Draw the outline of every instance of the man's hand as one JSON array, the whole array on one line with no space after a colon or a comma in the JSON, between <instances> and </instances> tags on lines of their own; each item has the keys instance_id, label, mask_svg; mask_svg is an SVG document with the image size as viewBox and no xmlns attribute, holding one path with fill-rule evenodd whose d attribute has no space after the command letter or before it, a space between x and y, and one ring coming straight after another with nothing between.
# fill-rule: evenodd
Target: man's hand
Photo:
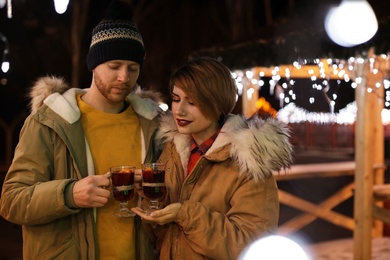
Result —
<instances>
[{"instance_id":1,"label":"man's hand","mask_svg":"<svg viewBox=\"0 0 390 260\"><path fill-rule=\"evenodd\" d=\"M180 203L173 203L160 210L156 210L151 213L150 216L145 214L145 213L141 208L137 207L132 208L131 210L138 215L144 220L150 222L154 222L160 225L163 225L169 223L174 222L180 208L182 204Z\"/></svg>"},{"instance_id":2,"label":"man's hand","mask_svg":"<svg viewBox=\"0 0 390 260\"><path fill-rule=\"evenodd\" d=\"M103 207L107 203L111 193L109 189L110 187L110 177L109 173L104 175L99 175L89 176L76 182L73 188L73 196L75 204L79 207L82 208Z\"/></svg>"}]
</instances>

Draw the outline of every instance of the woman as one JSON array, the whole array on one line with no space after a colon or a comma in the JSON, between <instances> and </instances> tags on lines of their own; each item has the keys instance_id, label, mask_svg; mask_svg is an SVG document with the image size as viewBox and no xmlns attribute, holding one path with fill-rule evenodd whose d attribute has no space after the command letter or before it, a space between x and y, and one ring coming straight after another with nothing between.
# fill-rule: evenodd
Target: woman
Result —
<instances>
[{"instance_id":1,"label":"woman","mask_svg":"<svg viewBox=\"0 0 390 260\"><path fill-rule=\"evenodd\" d=\"M152 227L157 240L157 246L160 251L160 259L237 259L244 248L257 238L274 233L278 227L279 207L277 186L272 173L290 166L292 147L289 141L288 129L281 123L273 119L263 120L256 117L247 119L242 116L230 114L235 105L237 93L235 82L228 68L213 58L201 57L188 62L172 74L170 82L172 101L172 114L163 115L158 137L164 139L165 145L159 160L166 163L166 183L168 195L163 203L164 208L146 216L140 207L132 210L143 218L145 227Z\"/></svg>"}]
</instances>

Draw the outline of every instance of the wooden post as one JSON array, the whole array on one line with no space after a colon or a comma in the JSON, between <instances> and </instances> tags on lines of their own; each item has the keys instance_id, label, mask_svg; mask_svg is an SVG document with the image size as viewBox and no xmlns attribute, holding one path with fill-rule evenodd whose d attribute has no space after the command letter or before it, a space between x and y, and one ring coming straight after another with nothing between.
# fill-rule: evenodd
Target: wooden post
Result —
<instances>
[{"instance_id":1,"label":"wooden post","mask_svg":"<svg viewBox=\"0 0 390 260\"><path fill-rule=\"evenodd\" d=\"M355 159L356 163L355 184L354 211L355 224L354 235L354 260L362 260L371 258L371 246L372 210L371 212L372 197L367 195L372 193L373 173L372 174L373 156L372 144L374 140L372 128L372 121L370 117L373 113L372 103L367 92L366 85L366 79L363 74L367 68L367 59L362 63L358 63L356 68L357 72L356 78L362 77L361 83L356 87L355 98L358 112L357 112L355 144Z\"/></svg>"},{"instance_id":2,"label":"wooden post","mask_svg":"<svg viewBox=\"0 0 390 260\"><path fill-rule=\"evenodd\" d=\"M379 165L380 164L384 164L385 158L384 139L384 127L382 119L382 111L384 107L384 100L385 94L384 87L383 85L375 90L376 96L376 105L375 107L376 111L374 111L373 118L375 121L375 126L374 131L375 135L374 146L374 163ZM368 77L369 85L373 85L378 82L383 82L384 77L387 75L389 66L389 58L377 57L376 56L375 63L379 70L377 74L370 73L371 77ZM379 184L383 184L384 182L385 169L382 167L375 171L373 182L373 185ZM373 237L382 237L383 233L384 223L379 220L374 220ZM382 202L376 202L377 206L383 207L384 203Z\"/></svg>"},{"instance_id":3,"label":"wooden post","mask_svg":"<svg viewBox=\"0 0 390 260\"><path fill-rule=\"evenodd\" d=\"M373 219L372 209L373 199L373 194L372 190L374 182L383 181L383 172L381 177L375 180L373 167L375 163L384 163L384 147L383 126L381 117L381 113L383 106L383 85L380 89L375 87L375 79L374 75L370 69L369 58L375 58L373 49L370 49L368 56L363 63L357 63L355 79L361 76L361 83L356 87L355 97L358 111L357 112L355 144L355 159L356 163L355 184L354 211L355 224L354 233L354 260L367 260L371 259L372 251L372 241ZM369 87L373 90L369 92Z\"/></svg>"}]
</instances>

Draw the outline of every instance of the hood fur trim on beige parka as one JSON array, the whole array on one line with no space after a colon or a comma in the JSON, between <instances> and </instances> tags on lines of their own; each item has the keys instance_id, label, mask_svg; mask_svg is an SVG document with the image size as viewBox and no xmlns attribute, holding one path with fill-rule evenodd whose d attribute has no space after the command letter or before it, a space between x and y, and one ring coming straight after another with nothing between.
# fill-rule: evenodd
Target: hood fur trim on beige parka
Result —
<instances>
[{"instance_id":1,"label":"hood fur trim on beige parka","mask_svg":"<svg viewBox=\"0 0 390 260\"><path fill-rule=\"evenodd\" d=\"M70 88L62 77L46 76L38 79L31 88L28 96L31 98L30 107L31 113L35 113L43 104L47 105L57 113L59 114L70 123L71 123L79 119L79 110L77 106L77 102L75 98L75 94L84 93L89 89ZM141 90L140 86L136 85L133 91L129 94L128 98L132 104L134 110L139 114L146 118L151 119L161 112L161 109L157 106L162 100L162 95L158 92Z\"/></svg>"},{"instance_id":2,"label":"hood fur trim on beige parka","mask_svg":"<svg viewBox=\"0 0 390 260\"><path fill-rule=\"evenodd\" d=\"M45 99L50 95L57 92L57 93L62 94L70 88L65 82L63 78L59 78L52 76L45 76L47 77L42 77L37 80L33 85L28 95L31 100L30 105L30 109L33 114L42 106Z\"/></svg>"},{"instance_id":3,"label":"hood fur trim on beige parka","mask_svg":"<svg viewBox=\"0 0 390 260\"><path fill-rule=\"evenodd\" d=\"M275 172L279 172L290 167L292 163L292 154L293 148L289 141L290 132L287 126L283 123L275 119L269 119L265 120L255 117L248 119L240 115L229 115L217 138L211 147L207 152L206 155L210 154L227 144L231 144L230 155L234 162L239 166L240 174L244 173L252 175L255 180L261 180L266 176L270 176ZM157 134L158 139L162 138L166 142L173 141L180 156L183 167L186 169L190 153L190 137L179 133L176 126L173 116L170 112L162 117L160 129Z\"/></svg>"}]
</instances>

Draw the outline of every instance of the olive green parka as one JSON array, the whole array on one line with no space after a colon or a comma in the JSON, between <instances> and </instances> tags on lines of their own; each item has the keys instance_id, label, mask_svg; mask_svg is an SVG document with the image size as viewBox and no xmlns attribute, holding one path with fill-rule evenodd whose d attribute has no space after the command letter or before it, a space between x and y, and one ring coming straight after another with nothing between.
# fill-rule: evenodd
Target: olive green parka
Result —
<instances>
[{"instance_id":1,"label":"olive green parka","mask_svg":"<svg viewBox=\"0 0 390 260\"><path fill-rule=\"evenodd\" d=\"M80 113L75 95L85 92L85 89L69 88L61 78L45 77L38 80L30 92L31 99L31 113L25 121L20 134L20 139L15 151L13 162L8 171L3 185L0 206L0 213L2 217L11 222L22 225L23 235L23 259L89 259L98 259L95 240L96 225L94 219L93 209L80 209L73 205L72 188L75 182L87 176L94 173L92 157L85 137L80 119ZM141 126L144 144L142 154L144 160L154 160L158 153L152 147L156 147L152 140L158 125L158 118L161 112L157 104L148 98L141 98L140 93L133 92L128 97L131 105L137 114ZM137 259L151 259L143 254L142 247L148 244L137 240L139 244L135 247L140 250L137 254Z\"/></svg>"}]
</instances>

